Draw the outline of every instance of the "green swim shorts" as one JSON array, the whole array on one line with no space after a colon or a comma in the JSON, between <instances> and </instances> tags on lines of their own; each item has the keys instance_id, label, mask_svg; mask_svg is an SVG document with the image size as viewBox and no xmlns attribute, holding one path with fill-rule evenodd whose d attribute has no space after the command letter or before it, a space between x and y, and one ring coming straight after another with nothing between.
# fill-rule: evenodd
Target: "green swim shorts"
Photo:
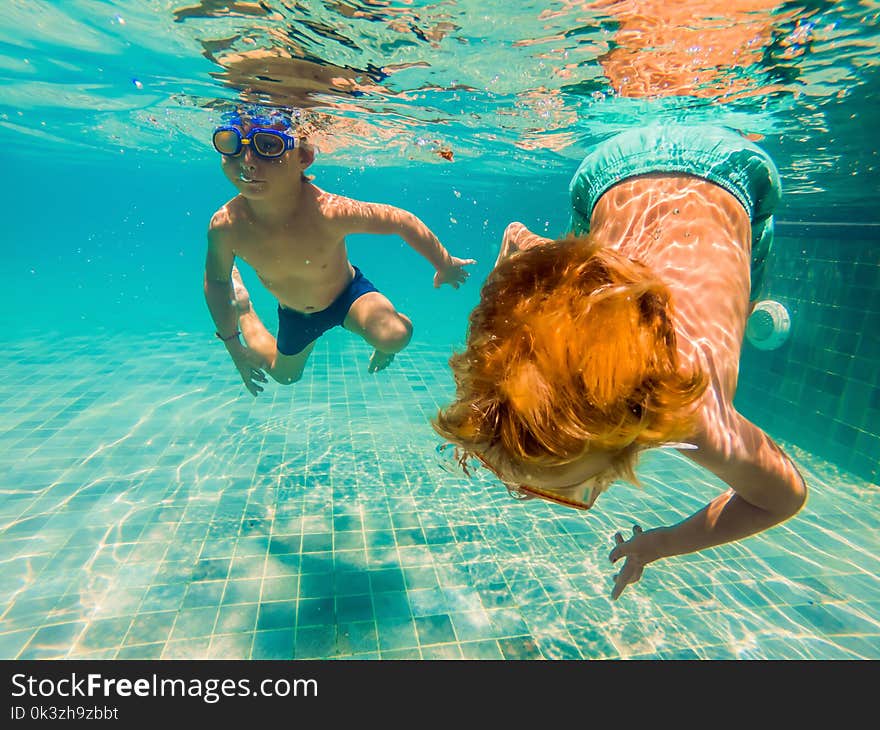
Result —
<instances>
[{"instance_id":1,"label":"green swim shorts","mask_svg":"<svg viewBox=\"0 0 880 730\"><path fill-rule=\"evenodd\" d=\"M766 152L731 129L704 125L651 125L620 133L590 148L571 181L569 187L572 207L571 230L577 235L587 234L593 209L600 196L614 185L630 177L657 172L678 172L700 177L721 186L736 197L749 214L752 229L751 266L752 298L756 296L773 238L773 211L781 196L781 187L778 169Z\"/></svg>"}]
</instances>

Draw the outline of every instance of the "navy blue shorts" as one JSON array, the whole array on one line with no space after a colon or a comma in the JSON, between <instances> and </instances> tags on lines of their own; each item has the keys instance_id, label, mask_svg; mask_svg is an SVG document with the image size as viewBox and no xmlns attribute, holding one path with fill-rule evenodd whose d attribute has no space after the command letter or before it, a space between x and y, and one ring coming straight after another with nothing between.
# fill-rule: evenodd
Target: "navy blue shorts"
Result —
<instances>
[{"instance_id":1,"label":"navy blue shorts","mask_svg":"<svg viewBox=\"0 0 880 730\"><path fill-rule=\"evenodd\" d=\"M312 313L304 313L279 305L278 310L279 327L277 337L277 348L279 353L290 356L297 354L328 330L342 325L353 303L363 294L379 291L362 273L358 267L353 266L355 274L352 280L330 306L323 310Z\"/></svg>"}]
</instances>

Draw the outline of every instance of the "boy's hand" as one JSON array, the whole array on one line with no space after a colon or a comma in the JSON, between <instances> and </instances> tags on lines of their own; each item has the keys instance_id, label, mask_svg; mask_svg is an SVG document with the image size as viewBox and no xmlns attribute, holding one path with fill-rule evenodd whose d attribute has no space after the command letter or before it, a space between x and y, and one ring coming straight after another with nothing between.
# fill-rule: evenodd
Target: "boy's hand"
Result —
<instances>
[{"instance_id":1,"label":"boy's hand","mask_svg":"<svg viewBox=\"0 0 880 730\"><path fill-rule=\"evenodd\" d=\"M257 383L267 383L267 378L263 370L267 365L259 355L252 349L240 345L229 349L229 353L246 387L251 394L256 397L264 389Z\"/></svg>"},{"instance_id":2,"label":"boy's hand","mask_svg":"<svg viewBox=\"0 0 880 730\"><path fill-rule=\"evenodd\" d=\"M614 577L615 583L611 596L612 600L616 600L628 585L638 582L642 575L645 566L657 558L656 546L654 542L654 531L644 532L640 526L634 524L632 538L626 542L619 531L614 536L616 545L608 557L613 564L621 558L627 558L622 568Z\"/></svg>"},{"instance_id":3,"label":"boy's hand","mask_svg":"<svg viewBox=\"0 0 880 730\"><path fill-rule=\"evenodd\" d=\"M476 260L472 259L463 260L456 257L450 257L448 262L442 268L438 269L434 277L434 287L437 288L446 283L450 284L454 289L458 289L460 285L466 281L470 274L463 267L467 265L477 264Z\"/></svg>"}]
</instances>

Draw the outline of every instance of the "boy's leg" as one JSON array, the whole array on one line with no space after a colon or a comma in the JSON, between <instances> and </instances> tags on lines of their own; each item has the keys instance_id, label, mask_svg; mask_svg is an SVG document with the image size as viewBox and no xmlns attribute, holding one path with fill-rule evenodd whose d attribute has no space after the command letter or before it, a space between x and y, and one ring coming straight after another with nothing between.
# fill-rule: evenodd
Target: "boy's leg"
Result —
<instances>
[{"instance_id":1,"label":"boy's leg","mask_svg":"<svg viewBox=\"0 0 880 730\"><path fill-rule=\"evenodd\" d=\"M236 267L233 267L232 274L233 287L235 294L236 306L239 312L239 326L247 346L258 354L264 361L264 369L273 379L282 384L290 384L300 379L308 358L314 346L314 341L294 355L284 355L278 351L275 337L268 331L251 306L248 292Z\"/></svg>"},{"instance_id":2,"label":"boy's leg","mask_svg":"<svg viewBox=\"0 0 880 730\"><path fill-rule=\"evenodd\" d=\"M412 334L412 324L409 318L399 313L385 296L378 292L374 291L362 295L352 304L343 324L345 328L359 335L375 348L368 368L368 372L377 372L387 367L393 359L395 354L403 349L410 341Z\"/></svg>"},{"instance_id":3,"label":"boy's leg","mask_svg":"<svg viewBox=\"0 0 880 730\"><path fill-rule=\"evenodd\" d=\"M291 384L300 380L309 356L315 345L315 341L311 341L302 351L293 355L284 355L278 351L273 367L267 371L270 376L278 382L282 384Z\"/></svg>"}]
</instances>

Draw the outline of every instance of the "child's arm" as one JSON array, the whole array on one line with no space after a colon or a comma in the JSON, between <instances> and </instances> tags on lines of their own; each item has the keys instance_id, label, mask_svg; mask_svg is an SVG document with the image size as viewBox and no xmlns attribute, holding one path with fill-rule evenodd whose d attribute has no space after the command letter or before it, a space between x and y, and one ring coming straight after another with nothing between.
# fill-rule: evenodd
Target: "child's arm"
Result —
<instances>
[{"instance_id":1,"label":"child's arm","mask_svg":"<svg viewBox=\"0 0 880 730\"><path fill-rule=\"evenodd\" d=\"M503 235L501 248L495 263L495 267L503 260L516 253L527 250L533 247L552 242L552 239L540 236L530 231L524 224L514 221L509 224L505 230Z\"/></svg>"},{"instance_id":2,"label":"child's arm","mask_svg":"<svg viewBox=\"0 0 880 730\"><path fill-rule=\"evenodd\" d=\"M626 558L623 568L616 577L612 598L616 599L627 585L638 581L645 565L658 559L688 553L738 540L763 531L791 517L799 511L806 501L807 489L802 477L792 462L767 434L739 414L733 412L734 423L722 443L722 436L697 439L698 450L688 453L689 457L715 474L732 488L715 498L704 508L678 524L644 532L636 525L631 539L625 542L619 532L615 537L617 544L609 556L612 562Z\"/></svg>"},{"instance_id":3,"label":"child's arm","mask_svg":"<svg viewBox=\"0 0 880 730\"><path fill-rule=\"evenodd\" d=\"M222 340L247 389L255 396L264 389L259 384L268 380L262 370L263 364L258 355L242 344L238 327L238 312L235 306L235 294L231 277L235 257L234 250L224 234L221 227L216 224L217 218L215 215L208 232L208 246L205 269L204 289L207 306L217 328L217 333Z\"/></svg>"},{"instance_id":4,"label":"child's arm","mask_svg":"<svg viewBox=\"0 0 880 730\"><path fill-rule=\"evenodd\" d=\"M463 260L450 255L430 229L418 218L410 212L388 205L362 202L336 197L331 219L342 228L342 236L357 233L386 234L398 235L432 264L435 269L434 286L438 287L445 282L457 289L470 275L463 267L477 263L472 259Z\"/></svg>"},{"instance_id":5,"label":"child's arm","mask_svg":"<svg viewBox=\"0 0 880 730\"><path fill-rule=\"evenodd\" d=\"M238 330L238 316L234 304L234 293L231 276L235 256L232 248L225 239L224 235L214 226L213 221L208 233L208 245L205 268L204 288L207 306L217 328L217 333L221 336L228 347L235 343L241 343L235 334Z\"/></svg>"}]
</instances>

